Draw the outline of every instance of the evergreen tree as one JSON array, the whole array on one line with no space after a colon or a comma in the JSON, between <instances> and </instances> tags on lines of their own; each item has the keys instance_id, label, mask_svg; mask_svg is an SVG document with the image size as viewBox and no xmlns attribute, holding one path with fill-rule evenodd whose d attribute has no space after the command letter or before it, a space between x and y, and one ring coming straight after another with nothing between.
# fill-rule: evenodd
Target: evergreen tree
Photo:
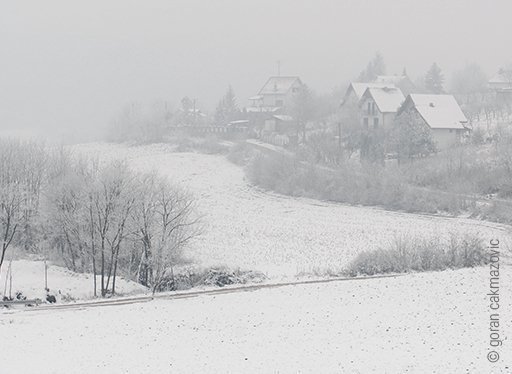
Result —
<instances>
[{"instance_id":1,"label":"evergreen tree","mask_svg":"<svg viewBox=\"0 0 512 374\"><path fill-rule=\"evenodd\" d=\"M371 82L375 80L378 75L384 75L386 72L386 68L382 54L379 52L377 52L372 60L368 64L365 70L362 71L359 76L358 79L359 82Z\"/></svg>"},{"instance_id":2,"label":"evergreen tree","mask_svg":"<svg viewBox=\"0 0 512 374\"><path fill-rule=\"evenodd\" d=\"M237 105L236 98L233 88L229 86L224 97L220 101L216 109L215 118L215 122L220 125L228 123L239 118L240 114L240 110Z\"/></svg>"},{"instance_id":3,"label":"evergreen tree","mask_svg":"<svg viewBox=\"0 0 512 374\"><path fill-rule=\"evenodd\" d=\"M413 159L417 157L423 157L435 152L436 152L436 147L429 127L418 118L417 114L410 112L405 112L396 118L394 125L388 137L389 144L389 148L396 152L399 162L405 159Z\"/></svg>"},{"instance_id":4,"label":"evergreen tree","mask_svg":"<svg viewBox=\"0 0 512 374\"><path fill-rule=\"evenodd\" d=\"M290 113L297 123L297 136L301 128L303 136L303 140L305 143L306 135L306 126L308 122L314 119L317 113L316 97L307 85L303 84L300 88L293 100Z\"/></svg>"},{"instance_id":5,"label":"evergreen tree","mask_svg":"<svg viewBox=\"0 0 512 374\"><path fill-rule=\"evenodd\" d=\"M433 64L426 74L425 79L425 88L430 92L436 94L440 94L444 92L443 83L444 85L444 77L441 70L439 66L434 62Z\"/></svg>"}]
</instances>

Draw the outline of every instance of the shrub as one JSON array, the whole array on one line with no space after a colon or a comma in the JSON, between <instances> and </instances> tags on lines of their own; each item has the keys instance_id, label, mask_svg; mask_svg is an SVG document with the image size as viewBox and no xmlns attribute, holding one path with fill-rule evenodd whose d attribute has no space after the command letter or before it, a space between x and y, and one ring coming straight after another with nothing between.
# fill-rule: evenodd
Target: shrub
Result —
<instances>
[{"instance_id":1,"label":"shrub","mask_svg":"<svg viewBox=\"0 0 512 374\"><path fill-rule=\"evenodd\" d=\"M248 164L255 153L253 149L250 145L245 142L237 143L232 147L231 147L229 152L227 156L228 160L239 166L244 166Z\"/></svg>"},{"instance_id":2,"label":"shrub","mask_svg":"<svg viewBox=\"0 0 512 374\"><path fill-rule=\"evenodd\" d=\"M484 246L481 239L475 235L466 234L461 236L452 235L447 243L443 243L440 239L436 238L423 239L398 237L387 247L361 253L347 266L346 273L350 276L384 274L391 273L401 273L415 271L421 272L426 271L438 271L450 268L455 269L479 266L487 263Z\"/></svg>"},{"instance_id":3,"label":"shrub","mask_svg":"<svg viewBox=\"0 0 512 374\"><path fill-rule=\"evenodd\" d=\"M218 138L214 136L210 136L201 141L197 146L197 149L201 152L207 154L220 154L225 153L228 151L228 147L220 142Z\"/></svg>"},{"instance_id":4,"label":"shrub","mask_svg":"<svg viewBox=\"0 0 512 374\"><path fill-rule=\"evenodd\" d=\"M253 283L260 283L268 278L262 273L254 271L231 270L225 267L218 267L209 269L193 268L186 268L173 274L168 275L156 290L158 292L184 290L200 286L210 286L223 287L227 285Z\"/></svg>"}]
</instances>

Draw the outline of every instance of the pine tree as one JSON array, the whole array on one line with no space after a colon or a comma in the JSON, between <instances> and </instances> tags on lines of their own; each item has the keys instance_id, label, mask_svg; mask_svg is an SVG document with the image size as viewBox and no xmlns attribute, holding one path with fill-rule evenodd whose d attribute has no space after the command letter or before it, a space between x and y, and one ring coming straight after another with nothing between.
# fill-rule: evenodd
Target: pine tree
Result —
<instances>
[{"instance_id":1,"label":"pine tree","mask_svg":"<svg viewBox=\"0 0 512 374\"><path fill-rule=\"evenodd\" d=\"M225 124L237 119L240 114L240 110L237 105L236 98L233 88L229 86L224 97L220 101L217 107L215 115L215 122L218 124Z\"/></svg>"},{"instance_id":2,"label":"pine tree","mask_svg":"<svg viewBox=\"0 0 512 374\"><path fill-rule=\"evenodd\" d=\"M372 60L368 64L365 70L362 71L359 76L358 79L359 82L371 82L375 80L378 75L384 75L386 72L386 68L382 54L379 52L377 52Z\"/></svg>"},{"instance_id":3,"label":"pine tree","mask_svg":"<svg viewBox=\"0 0 512 374\"><path fill-rule=\"evenodd\" d=\"M407 111L396 118L394 125L388 136L389 148L395 151L398 157L399 162L406 159L412 159L426 156L432 153L436 152L436 147L430 128L420 120L418 116L414 113Z\"/></svg>"},{"instance_id":4,"label":"pine tree","mask_svg":"<svg viewBox=\"0 0 512 374\"><path fill-rule=\"evenodd\" d=\"M299 90L294 98L291 108L291 113L292 117L296 120L297 124L297 135L299 135L299 129L303 130L302 131L303 137L304 142L306 138L306 129L307 123L311 120L315 118L317 109L316 104L316 98L314 94L307 85L303 84Z\"/></svg>"},{"instance_id":5,"label":"pine tree","mask_svg":"<svg viewBox=\"0 0 512 374\"><path fill-rule=\"evenodd\" d=\"M441 70L439 66L434 62L433 64L426 74L425 79L425 88L430 92L436 94L440 94L444 92L443 83L444 85L444 77Z\"/></svg>"}]
</instances>

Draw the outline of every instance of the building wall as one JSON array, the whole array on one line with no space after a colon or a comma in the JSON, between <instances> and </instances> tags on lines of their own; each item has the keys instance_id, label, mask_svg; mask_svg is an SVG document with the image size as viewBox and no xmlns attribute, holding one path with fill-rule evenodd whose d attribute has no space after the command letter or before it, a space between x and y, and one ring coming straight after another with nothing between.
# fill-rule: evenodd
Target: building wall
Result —
<instances>
[{"instance_id":1,"label":"building wall","mask_svg":"<svg viewBox=\"0 0 512 374\"><path fill-rule=\"evenodd\" d=\"M298 91L301 85L299 80L296 80L288 92L284 94L264 94L262 102L264 107L290 107L293 103L294 98ZM279 101L281 101L283 105L279 105Z\"/></svg>"},{"instance_id":2,"label":"building wall","mask_svg":"<svg viewBox=\"0 0 512 374\"><path fill-rule=\"evenodd\" d=\"M364 128L370 129L383 127L386 121L387 117L385 114L381 113L373 99L367 98L360 102L359 112L361 124ZM377 121L377 125L375 125L375 121Z\"/></svg>"},{"instance_id":3,"label":"building wall","mask_svg":"<svg viewBox=\"0 0 512 374\"><path fill-rule=\"evenodd\" d=\"M512 83L506 82L489 82L488 85L491 90L499 90L508 89L512 89Z\"/></svg>"},{"instance_id":4,"label":"building wall","mask_svg":"<svg viewBox=\"0 0 512 374\"><path fill-rule=\"evenodd\" d=\"M451 129L432 129L432 137L435 142L437 146L438 150L442 150L447 149L456 144L460 142L462 134L463 134L463 130Z\"/></svg>"},{"instance_id":5,"label":"building wall","mask_svg":"<svg viewBox=\"0 0 512 374\"><path fill-rule=\"evenodd\" d=\"M262 106L267 107L276 107L281 105L277 105L277 103L280 99L283 103L283 105L285 105L286 99L286 95L278 94L265 94L267 95L263 95Z\"/></svg>"},{"instance_id":6,"label":"building wall","mask_svg":"<svg viewBox=\"0 0 512 374\"><path fill-rule=\"evenodd\" d=\"M383 113L383 127L389 129L394 126L393 125L396 117L396 113L391 113L387 112L389 113Z\"/></svg>"}]
</instances>

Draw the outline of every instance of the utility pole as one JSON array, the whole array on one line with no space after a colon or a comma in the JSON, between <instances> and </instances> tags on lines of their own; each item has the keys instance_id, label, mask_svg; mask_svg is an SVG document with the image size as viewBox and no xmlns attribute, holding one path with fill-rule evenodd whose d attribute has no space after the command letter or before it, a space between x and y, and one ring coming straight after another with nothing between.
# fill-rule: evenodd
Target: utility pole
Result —
<instances>
[{"instance_id":1,"label":"utility pole","mask_svg":"<svg viewBox=\"0 0 512 374\"><path fill-rule=\"evenodd\" d=\"M195 127L196 123L196 100L194 97L193 102L193 124Z\"/></svg>"},{"instance_id":2,"label":"utility pole","mask_svg":"<svg viewBox=\"0 0 512 374\"><path fill-rule=\"evenodd\" d=\"M338 122L338 145L340 149L341 147L341 122Z\"/></svg>"},{"instance_id":3,"label":"utility pole","mask_svg":"<svg viewBox=\"0 0 512 374\"><path fill-rule=\"evenodd\" d=\"M45 278L45 290L47 290L48 289L47 274L48 269L46 257L44 261Z\"/></svg>"}]
</instances>

